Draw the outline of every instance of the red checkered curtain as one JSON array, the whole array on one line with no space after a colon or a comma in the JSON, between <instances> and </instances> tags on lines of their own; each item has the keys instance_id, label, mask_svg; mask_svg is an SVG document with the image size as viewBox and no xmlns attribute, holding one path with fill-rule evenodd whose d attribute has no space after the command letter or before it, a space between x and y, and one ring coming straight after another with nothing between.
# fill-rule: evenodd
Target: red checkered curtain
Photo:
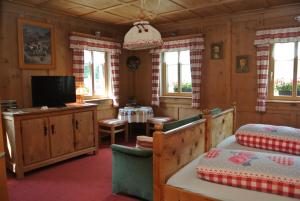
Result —
<instances>
[{"instance_id":1,"label":"red checkered curtain","mask_svg":"<svg viewBox=\"0 0 300 201\"><path fill-rule=\"evenodd\" d=\"M82 87L84 83L83 84L84 66L84 56L83 54L84 50L96 51L100 51L108 53L110 58L111 70L112 96L114 106L119 106L119 55L121 52L121 44L119 43L109 41L105 41L93 38L90 38L79 36L75 34L70 36L70 48L73 49L73 73L76 78L76 87Z\"/></svg>"},{"instance_id":2,"label":"red checkered curtain","mask_svg":"<svg viewBox=\"0 0 300 201\"><path fill-rule=\"evenodd\" d=\"M192 85L192 108L200 108L200 91L201 77L202 57L204 49L204 39L201 35L193 38L179 40L169 41L165 42L161 48L157 48L150 51L152 55L152 105L159 105L159 94L160 96L159 87L159 79L160 71L159 73L160 65L160 54L164 52L173 51L177 51L190 50L190 63L191 67Z\"/></svg>"},{"instance_id":3,"label":"red checkered curtain","mask_svg":"<svg viewBox=\"0 0 300 201\"><path fill-rule=\"evenodd\" d=\"M192 86L192 107L195 108L200 108L200 92L201 76L202 58L203 54L203 50L196 50L194 51L190 51L190 64L191 68Z\"/></svg>"},{"instance_id":4,"label":"red checkered curtain","mask_svg":"<svg viewBox=\"0 0 300 201\"><path fill-rule=\"evenodd\" d=\"M75 77L76 87L76 88L83 87L84 83L84 51L81 49L73 49L73 69L72 67L73 76Z\"/></svg>"},{"instance_id":5,"label":"red checkered curtain","mask_svg":"<svg viewBox=\"0 0 300 201\"><path fill-rule=\"evenodd\" d=\"M261 112L265 112L266 110L267 91L268 87L268 79L269 63L269 59L270 45L266 44L268 45L258 45L257 48L257 77L258 95L257 100L256 111Z\"/></svg>"},{"instance_id":6,"label":"red checkered curtain","mask_svg":"<svg viewBox=\"0 0 300 201\"><path fill-rule=\"evenodd\" d=\"M290 28L285 28L266 30L261 30L256 32L256 36L255 43L257 51L257 99L256 112L265 112L266 110L267 91L268 87L268 79L270 48L272 44L280 42L293 42L300 41L300 27L294 27Z\"/></svg>"},{"instance_id":7,"label":"red checkered curtain","mask_svg":"<svg viewBox=\"0 0 300 201\"><path fill-rule=\"evenodd\" d=\"M151 104L157 106L159 106L160 84L159 86L160 76L160 55L162 54L158 53L154 53L153 55L152 53L152 99Z\"/></svg>"},{"instance_id":8,"label":"red checkered curtain","mask_svg":"<svg viewBox=\"0 0 300 201\"><path fill-rule=\"evenodd\" d=\"M112 85L113 101L113 105L117 107L118 105L119 107L119 54L113 53L110 55L111 63L111 69Z\"/></svg>"}]
</instances>

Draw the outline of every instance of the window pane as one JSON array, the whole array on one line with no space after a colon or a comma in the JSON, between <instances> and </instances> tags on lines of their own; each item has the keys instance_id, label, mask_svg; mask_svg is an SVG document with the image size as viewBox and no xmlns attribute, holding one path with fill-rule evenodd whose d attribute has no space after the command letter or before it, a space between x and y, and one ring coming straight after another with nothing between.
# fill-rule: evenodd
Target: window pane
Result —
<instances>
[{"instance_id":1,"label":"window pane","mask_svg":"<svg viewBox=\"0 0 300 201\"><path fill-rule=\"evenodd\" d=\"M191 75L191 69L189 64L185 65L181 65L181 91L184 92L192 92Z\"/></svg>"},{"instance_id":2,"label":"window pane","mask_svg":"<svg viewBox=\"0 0 300 201\"><path fill-rule=\"evenodd\" d=\"M294 61L292 60L290 61L275 61L274 68L274 96L290 96L292 95L293 75L293 69Z\"/></svg>"},{"instance_id":3,"label":"window pane","mask_svg":"<svg viewBox=\"0 0 300 201\"><path fill-rule=\"evenodd\" d=\"M294 59L295 43L291 42L292 43L275 43L274 48L274 59L278 61L280 60L281 61L288 60L292 60Z\"/></svg>"},{"instance_id":4,"label":"window pane","mask_svg":"<svg viewBox=\"0 0 300 201\"><path fill-rule=\"evenodd\" d=\"M190 64L190 51L188 50L186 51L181 51L180 54L180 63L183 64Z\"/></svg>"},{"instance_id":5,"label":"window pane","mask_svg":"<svg viewBox=\"0 0 300 201\"><path fill-rule=\"evenodd\" d=\"M167 77L166 81L167 87L167 92L170 93L178 92L178 66L177 64L175 65L167 65L166 69Z\"/></svg>"},{"instance_id":6,"label":"window pane","mask_svg":"<svg viewBox=\"0 0 300 201\"><path fill-rule=\"evenodd\" d=\"M86 95L91 96L92 94L92 73L91 68L92 58L91 51L84 50L84 87L86 90Z\"/></svg>"},{"instance_id":7,"label":"window pane","mask_svg":"<svg viewBox=\"0 0 300 201\"><path fill-rule=\"evenodd\" d=\"M105 60L105 53L103 52L98 52L94 51L93 53L94 63L94 91L95 95L105 96L106 95L105 92L105 70L104 66Z\"/></svg>"},{"instance_id":8,"label":"window pane","mask_svg":"<svg viewBox=\"0 0 300 201\"><path fill-rule=\"evenodd\" d=\"M178 52L165 52L165 63L168 64L177 64L178 62Z\"/></svg>"}]
</instances>

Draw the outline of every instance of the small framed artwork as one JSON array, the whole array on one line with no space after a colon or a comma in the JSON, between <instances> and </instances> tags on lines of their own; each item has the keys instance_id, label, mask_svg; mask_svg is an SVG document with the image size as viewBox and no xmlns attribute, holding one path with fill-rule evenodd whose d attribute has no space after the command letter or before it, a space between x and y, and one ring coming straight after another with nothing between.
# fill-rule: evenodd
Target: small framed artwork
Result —
<instances>
[{"instance_id":1,"label":"small framed artwork","mask_svg":"<svg viewBox=\"0 0 300 201\"><path fill-rule=\"evenodd\" d=\"M217 43L213 43L211 46L211 59L223 59L223 42L219 42Z\"/></svg>"},{"instance_id":2,"label":"small framed artwork","mask_svg":"<svg viewBox=\"0 0 300 201\"><path fill-rule=\"evenodd\" d=\"M30 20L22 18L18 18L18 33L19 55L19 62L20 68L27 69L49 69L55 67L55 48L54 33L54 29L53 25L46 23Z\"/></svg>"},{"instance_id":3,"label":"small framed artwork","mask_svg":"<svg viewBox=\"0 0 300 201\"><path fill-rule=\"evenodd\" d=\"M240 55L236 57L236 73L248 73L249 71L249 56L245 55Z\"/></svg>"}]
</instances>

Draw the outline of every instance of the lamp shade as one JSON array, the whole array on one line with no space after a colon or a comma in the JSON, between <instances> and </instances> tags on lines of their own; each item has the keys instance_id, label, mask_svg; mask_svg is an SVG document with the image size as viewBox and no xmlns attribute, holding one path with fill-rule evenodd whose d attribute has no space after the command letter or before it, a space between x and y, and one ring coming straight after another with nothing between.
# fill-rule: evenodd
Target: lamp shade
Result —
<instances>
[{"instance_id":1,"label":"lamp shade","mask_svg":"<svg viewBox=\"0 0 300 201\"><path fill-rule=\"evenodd\" d=\"M161 36L161 35L158 30L151 26L148 21L139 21L132 24L134 25L126 34L124 38L124 41L123 48L131 50L151 49L162 45L163 43Z\"/></svg>"}]
</instances>

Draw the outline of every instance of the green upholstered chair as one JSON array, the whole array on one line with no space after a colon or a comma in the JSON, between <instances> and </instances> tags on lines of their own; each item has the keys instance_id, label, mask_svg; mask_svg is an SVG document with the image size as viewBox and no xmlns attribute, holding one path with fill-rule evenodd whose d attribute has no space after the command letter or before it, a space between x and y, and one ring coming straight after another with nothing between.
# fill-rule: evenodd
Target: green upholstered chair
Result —
<instances>
[{"instance_id":1,"label":"green upholstered chair","mask_svg":"<svg viewBox=\"0 0 300 201\"><path fill-rule=\"evenodd\" d=\"M142 199L152 201L153 199L153 185L152 150L146 150L138 148L129 147L120 145L113 144L111 145L112 151L112 193L121 193L134 196Z\"/></svg>"}]
</instances>

